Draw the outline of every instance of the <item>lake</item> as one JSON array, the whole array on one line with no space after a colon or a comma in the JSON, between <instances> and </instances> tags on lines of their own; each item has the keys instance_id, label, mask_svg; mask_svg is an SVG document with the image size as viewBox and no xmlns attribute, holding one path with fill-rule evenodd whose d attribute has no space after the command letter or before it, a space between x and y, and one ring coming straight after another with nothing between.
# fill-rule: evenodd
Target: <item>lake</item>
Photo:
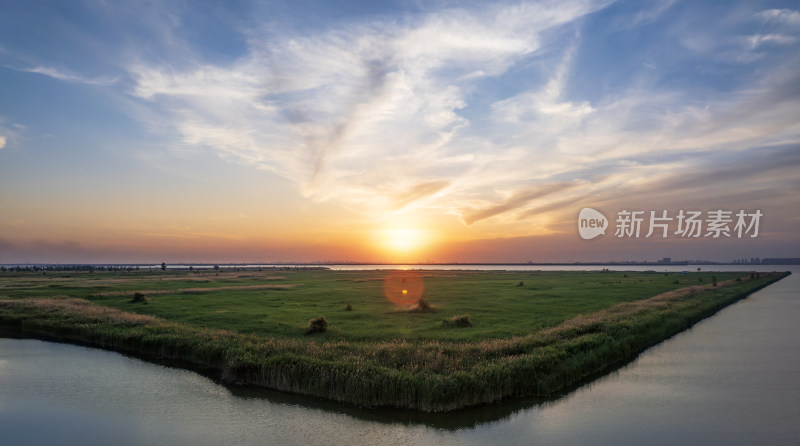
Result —
<instances>
[{"instance_id":1,"label":"lake","mask_svg":"<svg viewBox=\"0 0 800 446\"><path fill-rule=\"evenodd\" d=\"M446 414L421 414L407 411L369 410L247 387L226 387L198 373L91 348L36 340L0 338L0 443L11 445L76 445L99 444L130 445L236 445L425 444L463 445L496 444L665 444L800 444L800 268L770 265L757 270L792 270L794 274L727 308L686 331L644 352L633 362L553 401L518 400ZM692 271L697 267L652 265L610 269ZM755 266L700 266L705 270L753 270ZM533 266L525 269L545 270L574 268ZM574 269L602 269L582 266Z\"/></svg>"}]
</instances>

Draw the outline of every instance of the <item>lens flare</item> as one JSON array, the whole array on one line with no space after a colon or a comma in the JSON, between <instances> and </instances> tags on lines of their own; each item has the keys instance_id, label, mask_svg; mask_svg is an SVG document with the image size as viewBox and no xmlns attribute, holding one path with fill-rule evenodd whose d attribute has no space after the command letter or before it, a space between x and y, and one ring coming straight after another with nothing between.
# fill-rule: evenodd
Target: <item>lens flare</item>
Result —
<instances>
[{"instance_id":1,"label":"lens flare","mask_svg":"<svg viewBox=\"0 0 800 446\"><path fill-rule=\"evenodd\" d=\"M387 299L394 304L400 306L409 306L418 302L423 295L424 287L423 279L418 272L407 270L396 270L389 273L384 280L384 294Z\"/></svg>"}]
</instances>

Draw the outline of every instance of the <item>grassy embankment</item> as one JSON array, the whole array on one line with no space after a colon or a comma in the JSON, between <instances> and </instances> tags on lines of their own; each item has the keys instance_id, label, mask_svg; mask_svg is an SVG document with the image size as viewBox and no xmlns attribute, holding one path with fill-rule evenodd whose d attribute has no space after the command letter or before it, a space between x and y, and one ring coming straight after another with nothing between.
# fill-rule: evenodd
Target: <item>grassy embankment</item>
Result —
<instances>
[{"instance_id":1,"label":"grassy embankment","mask_svg":"<svg viewBox=\"0 0 800 446\"><path fill-rule=\"evenodd\" d=\"M121 351L179 359L220 370L224 378L281 390L369 406L389 406L441 412L511 397L552 395L629 360L642 350L678 332L727 305L784 276L777 273L754 278L742 273L508 272L424 271L425 299L434 307L432 312L408 312L383 299L383 272L282 271L278 272L132 273L80 273L43 275L6 273L0 276L0 326L31 334L45 334ZM305 334L308 319L324 314L329 322L327 333ZM146 303L130 301L136 292L146 295ZM469 315L469 323L460 323L459 315Z\"/></svg>"}]
</instances>

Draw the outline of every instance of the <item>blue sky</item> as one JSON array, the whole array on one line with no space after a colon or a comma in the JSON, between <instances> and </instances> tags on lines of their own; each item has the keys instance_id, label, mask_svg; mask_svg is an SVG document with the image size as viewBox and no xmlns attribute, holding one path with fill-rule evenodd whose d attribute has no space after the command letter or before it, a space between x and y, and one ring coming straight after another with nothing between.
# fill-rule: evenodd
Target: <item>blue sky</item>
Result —
<instances>
[{"instance_id":1,"label":"blue sky","mask_svg":"<svg viewBox=\"0 0 800 446\"><path fill-rule=\"evenodd\" d=\"M800 9L795 2L762 1L388 2L123 2L99 1L0 1L0 230L1 262L42 261L249 260L381 259L486 261L647 259L665 256L679 258L798 257L800 131ZM758 241L605 240L590 244L576 237L574 221L581 207L599 208L611 216L620 209L763 209L765 226ZM429 247L402 256L375 247L399 233Z\"/></svg>"}]
</instances>

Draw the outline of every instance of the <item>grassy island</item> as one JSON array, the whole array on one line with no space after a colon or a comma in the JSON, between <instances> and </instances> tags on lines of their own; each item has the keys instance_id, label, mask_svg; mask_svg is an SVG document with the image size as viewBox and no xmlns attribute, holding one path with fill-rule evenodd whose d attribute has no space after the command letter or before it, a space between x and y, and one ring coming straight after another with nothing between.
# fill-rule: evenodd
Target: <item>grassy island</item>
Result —
<instances>
[{"instance_id":1,"label":"grassy island","mask_svg":"<svg viewBox=\"0 0 800 446\"><path fill-rule=\"evenodd\" d=\"M591 377L618 367L648 348L789 273L713 273L485 271L345 271L264 269L259 270L34 273L0 272L0 327L28 336L48 336L128 353L174 359L217 370L223 380L373 407L396 407L430 411L445 411L517 397L550 396L569 389Z\"/></svg>"}]
</instances>

